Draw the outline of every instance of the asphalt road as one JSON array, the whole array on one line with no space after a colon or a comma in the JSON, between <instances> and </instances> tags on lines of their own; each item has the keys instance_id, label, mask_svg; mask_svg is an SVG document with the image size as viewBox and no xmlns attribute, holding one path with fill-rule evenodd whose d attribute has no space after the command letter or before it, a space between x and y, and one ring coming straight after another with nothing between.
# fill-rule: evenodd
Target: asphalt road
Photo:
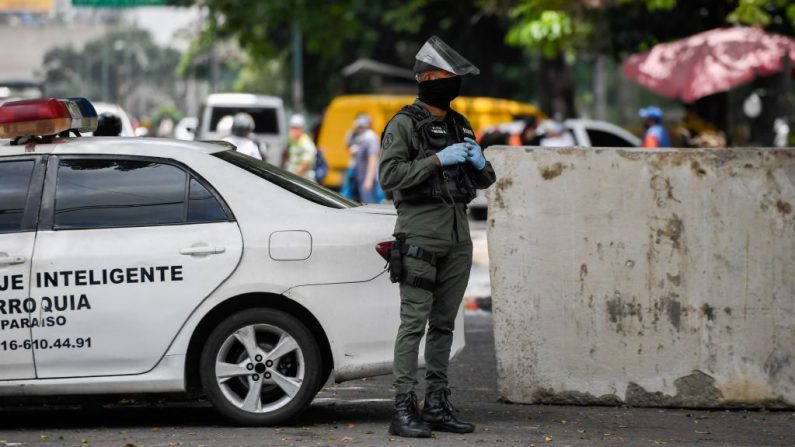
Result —
<instances>
[{"instance_id":1,"label":"asphalt road","mask_svg":"<svg viewBox=\"0 0 795 447\"><path fill-rule=\"evenodd\" d=\"M279 428L243 428L227 426L206 404L199 402L117 402L107 405L96 403L78 406L27 405L20 407L0 404L0 446L56 445L73 446L323 446L451 446L471 445L496 446L738 446L795 446L795 412L705 411L587 407L518 405L501 402L497 389L491 315L477 311L466 318L467 348L451 365L453 399L461 417L477 423L476 433L461 435L439 433L431 440L414 440L391 437L387 433L391 410L390 376L326 386L309 409L292 425Z\"/></svg>"}]
</instances>

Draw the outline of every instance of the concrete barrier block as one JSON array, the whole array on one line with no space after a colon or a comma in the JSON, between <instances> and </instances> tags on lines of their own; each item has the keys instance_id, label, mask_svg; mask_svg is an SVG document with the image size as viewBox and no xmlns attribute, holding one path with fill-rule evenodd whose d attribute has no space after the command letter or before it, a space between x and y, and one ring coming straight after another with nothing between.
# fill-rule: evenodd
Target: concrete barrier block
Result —
<instances>
[{"instance_id":1,"label":"concrete barrier block","mask_svg":"<svg viewBox=\"0 0 795 447\"><path fill-rule=\"evenodd\" d=\"M626 404L638 406L721 407L753 406L792 407L795 401L795 149L646 150L509 148L500 146L486 151L499 177L489 193L488 235L499 389L506 400L523 403Z\"/></svg>"}]
</instances>

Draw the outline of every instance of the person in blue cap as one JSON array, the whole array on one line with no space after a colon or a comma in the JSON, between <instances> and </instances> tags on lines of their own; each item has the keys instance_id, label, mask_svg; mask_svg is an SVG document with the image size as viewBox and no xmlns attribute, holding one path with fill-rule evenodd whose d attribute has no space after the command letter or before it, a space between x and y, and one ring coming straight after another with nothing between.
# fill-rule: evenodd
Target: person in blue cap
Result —
<instances>
[{"instance_id":1,"label":"person in blue cap","mask_svg":"<svg viewBox=\"0 0 795 447\"><path fill-rule=\"evenodd\" d=\"M658 106L649 106L639 110L639 116L644 119L644 125L646 129L642 144L643 147L648 148L670 147L670 143L667 131L662 124L663 112Z\"/></svg>"}]
</instances>

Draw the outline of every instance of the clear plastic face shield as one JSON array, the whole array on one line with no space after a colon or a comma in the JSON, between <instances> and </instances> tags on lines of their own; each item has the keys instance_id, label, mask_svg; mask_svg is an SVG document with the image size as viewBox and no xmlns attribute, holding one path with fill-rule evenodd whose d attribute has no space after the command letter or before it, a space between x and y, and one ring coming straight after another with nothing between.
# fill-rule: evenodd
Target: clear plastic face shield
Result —
<instances>
[{"instance_id":1,"label":"clear plastic face shield","mask_svg":"<svg viewBox=\"0 0 795 447\"><path fill-rule=\"evenodd\" d=\"M468 75L466 74L478 75L480 70L439 38L432 35L420 49L415 57L414 73L417 75L423 72L441 69L459 76Z\"/></svg>"}]
</instances>

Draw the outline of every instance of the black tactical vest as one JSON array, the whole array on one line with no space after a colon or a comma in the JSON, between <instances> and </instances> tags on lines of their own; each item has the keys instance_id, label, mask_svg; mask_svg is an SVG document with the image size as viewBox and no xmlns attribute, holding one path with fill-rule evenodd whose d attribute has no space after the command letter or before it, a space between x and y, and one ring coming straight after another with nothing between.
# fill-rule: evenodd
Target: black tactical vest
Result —
<instances>
[{"instance_id":1,"label":"black tactical vest","mask_svg":"<svg viewBox=\"0 0 795 447\"><path fill-rule=\"evenodd\" d=\"M392 191L392 198L396 206L400 203L420 204L446 202L451 202L467 204L476 197L476 189L471 178L473 167L468 163L462 163L437 169L432 177L421 184L409 188ZM465 137L475 139L475 135L468 122L461 114L450 109L445 118L446 125L442 124L423 107L417 104L405 106L399 113L408 116L413 120L415 135L419 143L420 148L410 148L411 156L416 160L433 156L451 144L463 142Z\"/></svg>"}]
</instances>

